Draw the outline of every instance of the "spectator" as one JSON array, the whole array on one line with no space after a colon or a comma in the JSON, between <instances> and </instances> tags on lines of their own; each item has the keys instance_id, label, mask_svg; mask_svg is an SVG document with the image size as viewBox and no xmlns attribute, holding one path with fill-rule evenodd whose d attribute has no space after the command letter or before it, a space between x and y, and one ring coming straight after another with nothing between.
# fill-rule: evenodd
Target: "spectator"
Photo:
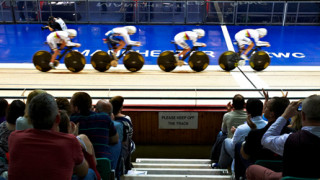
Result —
<instances>
[{"instance_id":1,"label":"spectator","mask_svg":"<svg viewBox=\"0 0 320 180\"><path fill-rule=\"evenodd\" d=\"M0 123L4 122L6 119L6 113L8 108L8 104L7 100L6 100L3 98L1 98L0 101Z\"/></svg>"},{"instance_id":2,"label":"spectator","mask_svg":"<svg viewBox=\"0 0 320 180\"><path fill-rule=\"evenodd\" d=\"M77 92L72 96L71 101L71 106L72 114L70 120L75 123L79 123L79 133L87 135L94 146L96 158L100 158L104 157L107 158L110 156L109 149L108 145L117 144L119 138L116 130L112 121L109 116L105 113L97 113L92 111L92 100L89 94L82 92Z\"/></svg>"},{"instance_id":3,"label":"spectator","mask_svg":"<svg viewBox=\"0 0 320 180\"><path fill-rule=\"evenodd\" d=\"M235 156L236 156L235 161L235 173L236 177L245 177L245 171L248 166L255 163L255 161L260 160L278 160L282 158L271 151L265 148L261 145L261 141L262 137L269 127L275 122L277 118L281 116L281 115L289 104L289 100L285 97L275 97L271 99L271 100L267 102L264 115L268 120L268 124L264 128L260 129L256 129L253 127L251 127L251 130L245 140L242 144L241 155L240 157L240 148L236 147ZM282 129L282 133L289 133L294 131L286 126ZM250 124L252 123L247 123Z\"/></svg>"},{"instance_id":4,"label":"spectator","mask_svg":"<svg viewBox=\"0 0 320 180\"><path fill-rule=\"evenodd\" d=\"M123 129L123 125L121 122L115 121L114 120L113 109L112 105L109 101L105 100L99 100L96 105L96 107L95 111L99 113L106 113L110 116L113 121L115 127L119 136L119 141L117 144L113 145L110 146L110 150L111 156L110 155L111 165L112 169L115 169L116 177L120 177L123 173L123 167L124 167L121 155L122 144L123 142L123 137L125 136L125 132Z\"/></svg>"},{"instance_id":5,"label":"spectator","mask_svg":"<svg viewBox=\"0 0 320 180\"><path fill-rule=\"evenodd\" d=\"M70 180L73 173L81 177L85 177L88 172L88 165L86 160L85 160L79 143L75 136L70 134L64 134L59 132L59 126L60 118L57 105L53 96L45 92L34 97L28 105L28 114L34 128L21 131L16 131L12 132L9 138L9 142L10 164L8 173L10 180L32 179L61 180Z\"/></svg>"},{"instance_id":6,"label":"spectator","mask_svg":"<svg viewBox=\"0 0 320 180\"><path fill-rule=\"evenodd\" d=\"M233 138L226 138L224 141L222 146L218 164L214 167L227 168L231 165L232 161L233 161L234 155L235 145L239 142L240 142L244 141L246 136L247 136L251 129L248 124L241 124L235 131ZM248 116L255 125L256 125L257 129L260 129L266 126L267 122L263 120L261 116L262 114L263 107L263 103L258 99L250 99L247 101L246 108Z\"/></svg>"},{"instance_id":7,"label":"spectator","mask_svg":"<svg viewBox=\"0 0 320 180\"><path fill-rule=\"evenodd\" d=\"M320 162L320 157L319 153L320 149L320 95L314 95L310 96L302 102L302 109L301 113L302 121L302 129L294 133L280 135L282 128L287 125L289 119L298 113L297 108L301 102L299 101L291 102L282 115L270 127L264 135L261 142L263 146L282 156L283 156L283 172L276 172L258 165L252 165L247 168L247 175L248 179L280 179L286 176L291 176L303 178L320 178L320 173L318 167L309 161Z\"/></svg>"},{"instance_id":8,"label":"spectator","mask_svg":"<svg viewBox=\"0 0 320 180\"><path fill-rule=\"evenodd\" d=\"M15 126L17 118L24 115L25 107L25 103L20 100L15 100L10 103L7 113L6 120L0 124L0 157L6 158L6 153L8 153L8 138L10 134L14 131L16 126Z\"/></svg>"},{"instance_id":9,"label":"spectator","mask_svg":"<svg viewBox=\"0 0 320 180\"><path fill-rule=\"evenodd\" d=\"M59 110L65 110L67 112L68 116L71 116L72 112L71 111L71 105L68 99L64 97L57 97L56 100L58 107Z\"/></svg>"},{"instance_id":10,"label":"spectator","mask_svg":"<svg viewBox=\"0 0 320 180\"><path fill-rule=\"evenodd\" d=\"M28 94L26 105L24 116L21 116L17 118L16 125L16 130L23 130L31 128L33 128L33 126L29 119L28 110L28 106L32 99L39 94L46 93L44 90L34 90Z\"/></svg>"},{"instance_id":11,"label":"spectator","mask_svg":"<svg viewBox=\"0 0 320 180\"><path fill-rule=\"evenodd\" d=\"M232 104L232 106L230 101L227 105L227 109L228 113L224 114L220 133L218 134L217 139L211 151L211 157L210 159L214 161L218 161L222 144L225 138L231 138L233 137L233 133L231 130L232 127L237 127L242 124L246 121L247 115L246 111L244 109L245 105L245 101L243 96L239 94L237 94L233 97Z\"/></svg>"},{"instance_id":12,"label":"spectator","mask_svg":"<svg viewBox=\"0 0 320 180\"><path fill-rule=\"evenodd\" d=\"M59 110L61 119L59 125L60 132L65 133L76 135L77 138L82 148L82 153L83 151L84 156L88 163L90 173L93 173L88 176L93 177L95 177L95 179L100 180L101 180L101 177L96 167L97 164L93 146L91 142L87 136L83 134L78 135L78 129L76 125L72 122L71 123L68 115L66 110ZM73 176L73 180L78 178L77 177L77 176Z\"/></svg>"},{"instance_id":13,"label":"spectator","mask_svg":"<svg viewBox=\"0 0 320 180\"><path fill-rule=\"evenodd\" d=\"M127 171L131 169L131 154L134 152L135 148L135 144L132 139L133 131L133 125L130 117L126 115L122 114L121 110L122 111L124 99L122 96L115 96L110 99L110 103L112 104L113 108L113 113L115 117L115 121L121 122L123 125L124 130L123 131L125 132L123 137L122 148L122 153L121 157L123 158L125 166L125 173L127 173Z\"/></svg>"}]
</instances>

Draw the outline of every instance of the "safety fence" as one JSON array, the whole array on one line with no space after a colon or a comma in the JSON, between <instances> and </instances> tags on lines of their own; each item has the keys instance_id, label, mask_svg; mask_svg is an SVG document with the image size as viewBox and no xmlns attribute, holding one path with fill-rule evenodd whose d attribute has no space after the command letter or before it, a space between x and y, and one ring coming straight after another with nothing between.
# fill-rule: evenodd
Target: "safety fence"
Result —
<instances>
[{"instance_id":1,"label":"safety fence","mask_svg":"<svg viewBox=\"0 0 320 180\"><path fill-rule=\"evenodd\" d=\"M92 99L96 100L103 99L108 99L113 96L108 95L112 92L115 92L120 95L123 95L124 99L131 100L229 100L233 98L234 94L240 93L240 94L244 93L246 98L251 98L264 99L263 89L182 89L172 89L168 88L164 89L142 89L106 88L91 89L91 88L86 89L82 88L81 89L73 88L41 88L41 89L51 93L56 97L65 97L71 100L71 96L67 96L76 92L82 91L87 92L91 92L90 95L92 94ZM303 99L312 94L320 94L320 89L264 89L264 91L271 93L276 92L277 96L281 96L281 93L285 94L288 93L288 99L293 100ZM0 88L0 92L2 98L9 99L26 99L28 92L38 88ZM55 96L55 92L66 92L65 96ZM163 96L160 92L172 92L170 96ZM93 94L100 94L95 92L101 92L106 95L100 96L96 96ZM218 92L223 92L225 96L218 96ZM135 95L131 96L125 96L129 92ZM183 92L188 93L187 96L183 96ZM152 94L153 96L147 95L147 92ZM4 94L17 94L15 95L2 95ZM138 95L131 92L139 92Z\"/></svg>"},{"instance_id":2,"label":"safety fence","mask_svg":"<svg viewBox=\"0 0 320 180\"><path fill-rule=\"evenodd\" d=\"M52 15L56 17L60 17L69 23L85 23L118 24L218 24L241 25L252 25L256 24L271 25L319 25L320 21L320 1L224 1L202 0L176 0L172 1L162 0L152 0L148 1L142 0L79 0L57 1L46 0L42 1L38 0L2 0L0 3L0 21L3 23L47 23L48 17Z\"/></svg>"}]
</instances>

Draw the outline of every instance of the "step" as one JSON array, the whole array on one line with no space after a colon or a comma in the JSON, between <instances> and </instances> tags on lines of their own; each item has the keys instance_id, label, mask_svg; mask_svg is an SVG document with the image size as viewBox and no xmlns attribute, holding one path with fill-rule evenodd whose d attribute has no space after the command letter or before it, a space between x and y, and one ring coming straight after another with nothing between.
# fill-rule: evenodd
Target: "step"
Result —
<instances>
[{"instance_id":1,"label":"step","mask_svg":"<svg viewBox=\"0 0 320 180\"><path fill-rule=\"evenodd\" d=\"M161 174L170 175L229 175L228 173L228 169L181 169L163 168L134 168L130 171L135 172L135 171L140 172L145 172L149 175L163 175Z\"/></svg>"},{"instance_id":2,"label":"step","mask_svg":"<svg viewBox=\"0 0 320 180\"><path fill-rule=\"evenodd\" d=\"M155 180L181 180L185 179L192 180L206 180L210 179L223 180L230 180L232 176L230 175L151 175L145 174L147 175L127 175L123 176L123 179L126 180L148 180L146 179Z\"/></svg>"},{"instance_id":3,"label":"step","mask_svg":"<svg viewBox=\"0 0 320 180\"><path fill-rule=\"evenodd\" d=\"M210 164L212 163L210 159L169 159L151 158L137 158L136 161L136 163L153 163L170 164Z\"/></svg>"},{"instance_id":4,"label":"step","mask_svg":"<svg viewBox=\"0 0 320 180\"><path fill-rule=\"evenodd\" d=\"M160 163L132 163L133 167L136 168L174 168L195 169L212 169L211 166L211 164L182 164Z\"/></svg>"}]
</instances>

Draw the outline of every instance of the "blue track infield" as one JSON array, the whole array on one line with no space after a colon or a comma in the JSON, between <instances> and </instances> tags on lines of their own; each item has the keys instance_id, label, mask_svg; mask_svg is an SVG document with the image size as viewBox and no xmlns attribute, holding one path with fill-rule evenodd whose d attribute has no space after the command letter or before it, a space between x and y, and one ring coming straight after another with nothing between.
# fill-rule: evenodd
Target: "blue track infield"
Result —
<instances>
[{"instance_id":1,"label":"blue track infield","mask_svg":"<svg viewBox=\"0 0 320 180\"><path fill-rule=\"evenodd\" d=\"M235 33L242 29L251 28L259 28L262 26L226 26L228 34L224 33L221 26L207 25L196 26L194 25L136 25L139 30L136 34L131 36L132 40L141 42L142 46L133 48L144 56L146 65L156 65L157 58L162 51L175 49L174 45L170 43L178 32L182 31L191 30L195 28L203 28L206 32L206 36L198 41L207 43L207 47L199 49L205 52L210 56L210 65L218 65L218 58L223 52L228 50L227 43L232 43L227 41L224 37L229 35L233 41ZM265 26L268 30L268 35L261 40L270 42L271 46L263 49L269 53L271 59L271 66L320 66L320 37L317 32L320 32L320 26ZM48 30L42 31L41 24L19 24L15 25L7 24L0 24L0 63L32 63L32 57L35 52L39 50L45 50L49 51L49 47L44 44L46 37L50 32ZM83 44L77 50L83 54L87 60L87 64L90 64L90 57L96 50L108 50L107 45L103 43L104 34L109 30L119 26L115 25L76 25L68 24L68 28L72 28L78 30L78 35L73 41Z\"/></svg>"}]
</instances>

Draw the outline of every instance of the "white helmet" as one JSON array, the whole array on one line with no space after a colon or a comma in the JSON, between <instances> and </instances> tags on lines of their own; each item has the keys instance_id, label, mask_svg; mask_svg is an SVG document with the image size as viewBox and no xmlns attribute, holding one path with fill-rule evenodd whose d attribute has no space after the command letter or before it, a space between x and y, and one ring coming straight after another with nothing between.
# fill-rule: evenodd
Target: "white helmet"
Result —
<instances>
[{"instance_id":1,"label":"white helmet","mask_svg":"<svg viewBox=\"0 0 320 180\"><path fill-rule=\"evenodd\" d=\"M201 38L201 37L205 36L205 31L202 29L193 29L192 31L196 33L197 33L198 37Z\"/></svg>"},{"instance_id":2,"label":"white helmet","mask_svg":"<svg viewBox=\"0 0 320 180\"><path fill-rule=\"evenodd\" d=\"M128 32L128 34L135 34L137 30L135 26L125 26L125 30L126 28Z\"/></svg>"},{"instance_id":3,"label":"white helmet","mask_svg":"<svg viewBox=\"0 0 320 180\"><path fill-rule=\"evenodd\" d=\"M66 31L68 32L68 36L72 37L76 37L77 35L77 31L74 29L67 29Z\"/></svg>"},{"instance_id":4,"label":"white helmet","mask_svg":"<svg viewBox=\"0 0 320 180\"><path fill-rule=\"evenodd\" d=\"M260 29L256 29L260 37L263 37L267 35L267 29L263 28L258 28Z\"/></svg>"}]
</instances>

